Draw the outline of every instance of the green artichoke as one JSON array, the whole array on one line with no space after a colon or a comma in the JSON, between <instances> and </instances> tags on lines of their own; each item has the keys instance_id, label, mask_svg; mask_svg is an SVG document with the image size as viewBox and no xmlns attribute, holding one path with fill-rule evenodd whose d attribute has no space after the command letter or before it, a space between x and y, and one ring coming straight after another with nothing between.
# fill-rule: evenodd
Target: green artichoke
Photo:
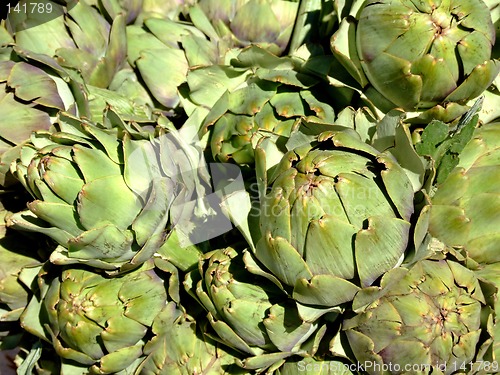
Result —
<instances>
[{"instance_id":1,"label":"green artichoke","mask_svg":"<svg viewBox=\"0 0 500 375\"><path fill-rule=\"evenodd\" d=\"M343 19L338 31L332 36L331 44L334 54L361 87L365 96L375 103L384 111L396 107L401 107L407 111L429 111L423 120L438 117L448 123L464 113L467 109L462 107L470 100L478 96L488 88L500 71L500 63L492 57L492 48L495 43L495 28L488 8L482 0L460 1L449 0L436 2L403 0L393 1L374 1L353 1L349 16Z\"/></svg>"},{"instance_id":2,"label":"green artichoke","mask_svg":"<svg viewBox=\"0 0 500 375\"><path fill-rule=\"evenodd\" d=\"M476 262L485 264L499 262L500 256L498 249L498 244L500 240L500 222L498 214L500 210L500 187L498 183L500 176L500 123L491 123L475 130L473 138L465 147L460 155L458 164L451 172L445 181L437 186L437 191L432 198L432 202L429 231L432 235L447 245L463 249Z\"/></svg>"},{"instance_id":3,"label":"green artichoke","mask_svg":"<svg viewBox=\"0 0 500 375\"><path fill-rule=\"evenodd\" d=\"M302 119L320 124L335 123L335 110L330 103L329 88L317 78L302 71L301 63L289 57L277 57L260 48L253 46L241 51L237 58L232 61L235 73L244 68L252 72L245 74L245 82L234 89L226 91L215 104L203 123L202 132L211 130L211 150L214 158L224 162L232 160L241 165L254 163L254 151L257 146L265 147L270 151L277 141L286 139Z\"/></svg>"},{"instance_id":4,"label":"green artichoke","mask_svg":"<svg viewBox=\"0 0 500 375\"><path fill-rule=\"evenodd\" d=\"M245 370L237 367L234 362L236 357L221 345L208 337L204 334L205 330L203 323L207 323L200 317L195 319L176 307L171 301L153 321L152 330L155 334L152 340L145 345L144 351L146 358L137 369L137 373L145 375L162 374L181 375L204 374L210 375L241 374L248 374Z\"/></svg>"},{"instance_id":5,"label":"green artichoke","mask_svg":"<svg viewBox=\"0 0 500 375\"><path fill-rule=\"evenodd\" d=\"M185 205L200 186L199 180L188 180L196 171L197 166L191 163L191 154L182 151L182 145L174 144L175 140L166 136L150 140L133 140L127 132L121 137L116 129L106 130L89 123L82 123L80 129L66 121L82 121L68 117L58 121L61 131L51 135L36 133L32 139L34 144L23 147L21 157L13 168L16 175L36 200L28 204L30 210L13 215L9 221L11 226L19 229L44 233L60 244L50 257L53 262L63 264L81 262L113 272L136 266L148 259L165 243L174 224L181 224L181 217L190 217L189 205ZM172 208L175 199L179 199L176 208ZM175 151L177 160L170 159ZM156 155L162 155L163 159L156 159ZM181 175L181 168L186 169Z\"/></svg>"},{"instance_id":6,"label":"green artichoke","mask_svg":"<svg viewBox=\"0 0 500 375\"><path fill-rule=\"evenodd\" d=\"M135 114L142 114L154 105L152 97L140 83L138 78L131 66L127 64L127 42L125 28L125 15L116 15L110 23L92 6L84 1L66 1L62 4L45 0L42 3L52 4L52 20L45 20L42 15L30 12L26 14L21 13L9 18L6 26L11 29L16 46L31 54L42 55L53 58L66 72L72 79L85 85L87 97L92 115L101 116L106 105L132 107Z\"/></svg>"},{"instance_id":7,"label":"green artichoke","mask_svg":"<svg viewBox=\"0 0 500 375\"><path fill-rule=\"evenodd\" d=\"M36 245L38 238L32 239L26 237L21 234L5 227L5 222L6 216L12 214L5 209L0 200L0 256L2 260L0 267L0 321L16 321L24 310L33 293L28 289L32 286L30 281L38 271L37 267L41 265L42 260Z\"/></svg>"},{"instance_id":8,"label":"green artichoke","mask_svg":"<svg viewBox=\"0 0 500 375\"><path fill-rule=\"evenodd\" d=\"M316 314L309 315L298 307L293 301L288 300L287 294L276 285L265 278L272 275L263 276L262 270L258 270L256 263L247 251L242 255L232 248L208 252L200 263L199 270L190 272L186 278L185 285L192 296L196 298L207 311L209 322L216 334L215 338L242 353L244 359L236 362L245 369L262 371L266 369L270 373L284 363L285 359L294 355L308 356L313 354L317 347L311 350L310 343L322 338L324 331ZM245 268L253 270L255 274L248 272ZM323 310L323 314L329 310Z\"/></svg>"},{"instance_id":9,"label":"green artichoke","mask_svg":"<svg viewBox=\"0 0 500 375\"><path fill-rule=\"evenodd\" d=\"M282 54L286 49L290 40L299 8L299 1L293 0L239 0L235 1L229 0L199 0L195 6L200 8L206 15L222 40L228 40L235 46L243 47L252 44L256 44L278 55Z\"/></svg>"},{"instance_id":10,"label":"green artichoke","mask_svg":"<svg viewBox=\"0 0 500 375\"><path fill-rule=\"evenodd\" d=\"M495 304L495 322L493 334L494 340L493 346L493 350L494 358L498 361L500 357L500 339L499 341L500 333L500 262L495 262L497 263L485 264L480 265L476 271L476 275L486 282L494 284L497 290ZM496 370L500 372L500 369L497 363Z\"/></svg>"},{"instance_id":11,"label":"green artichoke","mask_svg":"<svg viewBox=\"0 0 500 375\"><path fill-rule=\"evenodd\" d=\"M256 246L255 255L281 282L293 288L293 298L304 305L335 306L351 300L360 287L369 286L381 275L400 264L409 243L410 219L413 212L413 187L405 172L389 153L381 153L361 141L354 131L346 132L326 132L317 137L317 142L294 149L286 153L270 181L270 191L263 199L260 212L260 225L262 236Z\"/></svg>"},{"instance_id":12,"label":"green artichoke","mask_svg":"<svg viewBox=\"0 0 500 375\"><path fill-rule=\"evenodd\" d=\"M493 318L492 299L490 294L491 286L478 280L477 276L470 270L453 260L423 260L413 265L410 269L400 268L392 270L383 276L380 288L368 288L357 295L353 303L354 310L358 312L356 316L343 322L343 327L353 353L369 374L421 374L438 373L442 374L463 373L496 373L498 368L494 369L494 362L488 349L492 345L491 333Z\"/></svg>"},{"instance_id":13,"label":"green artichoke","mask_svg":"<svg viewBox=\"0 0 500 375\"><path fill-rule=\"evenodd\" d=\"M17 182L9 172L10 164L19 157L20 149L29 139L32 132L39 130L54 131L53 125L56 121L58 112L63 111L76 116L96 121L103 121L103 111L110 110L118 112L123 119L141 124L152 121L152 114L146 111L146 105L139 105L134 102L134 91L127 83L127 77L122 77L121 83L115 80L122 93L118 93L90 85L86 85L68 69L63 67L54 59L46 55L25 50L15 45L11 53L10 60L0 61L0 116L2 120L0 124L0 186L5 188ZM123 68L122 73L126 72Z\"/></svg>"},{"instance_id":14,"label":"green artichoke","mask_svg":"<svg viewBox=\"0 0 500 375\"><path fill-rule=\"evenodd\" d=\"M21 317L21 325L28 331L52 343L58 355L62 358L63 368L82 371L86 369L98 374L113 374L140 363L144 345L148 340L153 322L156 317L170 300L179 298L177 270L173 266L165 267L166 272L156 267L154 260L149 260L139 268L119 276L110 278L84 268L64 268L59 272L51 266L46 266L39 274L40 297L32 301ZM164 276L168 272L170 277ZM166 285L170 285L167 292Z\"/></svg>"},{"instance_id":15,"label":"green artichoke","mask_svg":"<svg viewBox=\"0 0 500 375\"><path fill-rule=\"evenodd\" d=\"M108 20L112 21L121 13L125 14L126 24L141 24L145 19L152 18L159 18L175 20L187 12L187 8L195 3L197 0L99 0L85 0L83 1L98 8L101 14L105 16Z\"/></svg>"}]
</instances>

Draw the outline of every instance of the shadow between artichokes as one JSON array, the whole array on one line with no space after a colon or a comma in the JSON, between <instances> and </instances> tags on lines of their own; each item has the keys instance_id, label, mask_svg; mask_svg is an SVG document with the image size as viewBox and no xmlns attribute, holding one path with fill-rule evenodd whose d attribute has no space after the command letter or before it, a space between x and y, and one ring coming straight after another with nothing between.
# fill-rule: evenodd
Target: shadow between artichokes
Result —
<instances>
[{"instance_id":1,"label":"shadow between artichokes","mask_svg":"<svg viewBox=\"0 0 500 375\"><path fill-rule=\"evenodd\" d=\"M181 375L203 374L210 375L223 375L227 374L238 375L248 374L248 372L234 364L239 355L218 342L211 339L205 334L208 322L202 318L195 318L189 315L173 302L169 302L153 322L152 330L155 335L144 347L145 358L137 369L136 374L149 375L158 374Z\"/></svg>"}]
</instances>

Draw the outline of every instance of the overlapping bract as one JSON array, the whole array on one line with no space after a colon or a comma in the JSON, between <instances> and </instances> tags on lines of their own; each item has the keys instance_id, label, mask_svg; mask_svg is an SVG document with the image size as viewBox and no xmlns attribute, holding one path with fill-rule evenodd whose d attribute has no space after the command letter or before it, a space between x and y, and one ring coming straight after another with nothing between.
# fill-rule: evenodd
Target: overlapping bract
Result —
<instances>
[{"instance_id":1,"label":"overlapping bract","mask_svg":"<svg viewBox=\"0 0 500 375\"><path fill-rule=\"evenodd\" d=\"M29 140L32 131L51 129L58 111L66 111L76 114L86 113L83 100L84 92L55 61L47 56L32 53L16 48L16 52L12 51L21 61L15 62L10 60L0 61L0 116L2 120L0 124L0 186L6 187L15 181L9 173L10 163L19 156L20 147Z\"/></svg>"}]
</instances>

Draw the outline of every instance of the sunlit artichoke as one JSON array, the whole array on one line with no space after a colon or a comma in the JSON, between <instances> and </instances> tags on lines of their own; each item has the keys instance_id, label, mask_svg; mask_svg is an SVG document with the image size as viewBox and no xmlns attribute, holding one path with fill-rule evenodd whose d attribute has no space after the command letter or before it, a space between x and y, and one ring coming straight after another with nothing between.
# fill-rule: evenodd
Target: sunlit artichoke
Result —
<instances>
[{"instance_id":1,"label":"sunlit artichoke","mask_svg":"<svg viewBox=\"0 0 500 375\"><path fill-rule=\"evenodd\" d=\"M303 304L333 306L352 300L359 287L371 285L381 275L400 264L409 243L410 219L413 212L413 188L403 169L389 153L381 153L361 141L354 132L327 132L320 135L317 142L299 147L285 154L270 181L270 192L264 197L260 211L260 225L262 237L257 244L255 255L280 281L293 288L293 298Z\"/></svg>"},{"instance_id":2,"label":"sunlit artichoke","mask_svg":"<svg viewBox=\"0 0 500 375\"><path fill-rule=\"evenodd\" d=\"M498 213L500 209L500 165L499 161L500 153L500 123L491 123L476 130L472 139L460 154L458 165L451 172L445 181L437 186L437 190L432 199L432 203L429 230L431 234L449 246L453 246L465 250L470 257L479 263L494 263L500 261L500 254L498 246L500 239L500 222Z\"/></svg>"},{"instance_id":3,"label":"sunlit artichoke","mask_svg":"<svg viewBox=\"0 0 500 375\"><path fill-rule=\"evenodd\" d=\"M284 52L290 40L299 8L299 2L295 0L240 0L236 1L228 0L199 0L196 6L203 10L220 37L230 41L234 46L243 47L251 44L256 44L278 55Z\"/></svg>"},{"instance_id":4,"label":"sunlit artichoke","mask_svg":"<svg viewBox=\"0 0 500 375\"><path fill-rule=\"evenodd\" d=\"M143 352L143 347L150 337L153 321L169 300L179 300L177 270L172 266L157 268L151 259L137 269L119 276L110 278L84 268L64 268L61 272L49 265L39 274L40 295L37 299L33 299L21 318L21 325L28 331L52 343L67 370L80 371L87 369L97 374L113 374L140 363Z\"/></svg>"},{"instance_id":5,"label":"sunlit artichoke","mask_svg":"<svg viewBox=\"0 0 500 375\"><path fill-rule=\"evenodd\" d=\"M368 374L449 374L461 372L468 373L498 373L498 366L488 349L492 344L491 333L493 317L491 286L479 280L473 271L452 260L422 260L409 269L403 268L394 269L383 276L380 288L368 288L357 295L352 306L359 314L344 322L343 327L353 353Z\"/></svg>"},{"instance_id":6,"label":"sunlit artichoke","mask_svg":"<svg viewBox=\"0 0 500 375\"><path fill-rule=\"evenodd\" d=\"M185 284L188 290L208 312L208 319L216 335L216 339L242 353L242 359L236 362L245 369L262 371L267 368L270 373L284 363L285 359L294 355L307 356L314 354L318 347L311 343L319 341L324 333L318 318L329 310L324 310L319 313L314 313L310 310L303 310L287 297L286 293L273 283L266 279L265 272L260 269L248 253L240 254L232 247L205 254L198 271L193 271L188 274ZM253 274L247 270L252 270Z\"/></svg>"},{"instance_id":7,"label":"sunlit artichoke","mask_svg":"<svg viewBox=\"0 0 500 375\"><path fill-rule=\"evenodd\" d=\"M320 124L335 123L335 113L334 106L339 103L330 103L331 99L328 85L304 71L299 61L286 57L279 58L260 48L254 46L244 49L232 62L235 80L240 80L242 76L246 80L233 89L228 89L215 104L203 123L203 131L209 130L211 134L211 150L215 159L224 162L231 160L241 165L253 164L255 149L258 145L270 152L278 153L277 141L283 146L292 129L303 119Z\"/></svg>"},{"instance_id":8,"label":"sunlit artichoke","mask_svg":"<svg viewBox=\"0 0 500 375\"><path fill-rule=\"evenodd\" d=\"M176 375L207 374L207 375L248 374L245 370L237 367L235 361L238 357L228 352L228 348L205 335L207 322L202 318L194 319L179 308L171 301L154 320L152 327L155 337L144 347L145 358L136 372L145 375L163 374Z\"/></svg>"},{"instance_id":9,"label":"sunlit artichoke","mask_svg":"<svg viewBox=\"0 0 500 375\"><path fill-rule=\"evenodd\" d=\"M24 147L17 165L13 165L14 174L36 200L28 204L29 210L15 214L9 220L9 224L18 229L45 233L61 245L51 255L51 262L64 264L80 262L114 272L137 266L148 259L165 244L173 227L178 224L177 232L189 237L196 228L195 210L200 217L208 216L210 208L199 204L198 199L205 196L206 187L203 181L202 169L198 170L200 158L196 149L186 143L173 131L151 140L132 139L129 133L120 134L118 129L101 129L94 124L69 117L60 117L58 124L61 131L54 134L37 133L32 137L33 143ZM214 229L205 227L202 236Z\"/></svg>"},{"instance_id":10,"label":"sunlit artichoke","mask_svg":"<svg viewBox=\"0 0 500 375\"><path fill-rule=\"evenodd\" d=\"M20 233L6 227L5 222L6 218L12 214L3 205L2 201L13 200L13 196L0 195L0 257L2 260L0 267L0 322L12 321L16 321L26 306L33 293L30 290L31 282L38 271L38 267L44 261L42 249L43 242L40 243L40 237L27 237Z\"/></svg>"},{"instance_id":11,"label":"sunlit artichoke","mask_svg":"<svg viewBox=\"0 0 500 375\"><path fill-rule=\"evenodd\" d=\"M15 182L9 173L10 163L18 157L22 145L28 141L32 132L38 130L49 130L54 122L57 112L61 110L76 114L89 112L85 108L87 104L84 99L84 92L55 61L47 56L35 54L16 49L17 53L12 52L12 57L21 61L15 62L11 60L0 62L0 125L0 187L10 185Z\"/></svg>"},{"instance_id":12,"label":"sunlit artichoke","mask_svg":"<svg viewBox=\"0 0 500 375\"><path fill-rule=\"evenodd\" d=\"M356 80L370 99L380 103L380 108L401 107L408 111L422 111L433 108L426 118L433 116L449 122L467 111L459 108L487 89L500 71L500 63L492 57L492 48L495 42L495 28L488 8L482 0L461 1L413 1L409 0L381 1L376 0L364 2L354 1L350 10L351 15L343 20L338 31L332 36L332 50L339 60ZM374 94L369 87L374 87L378 94Z\"/></svg>"}]
</instances>

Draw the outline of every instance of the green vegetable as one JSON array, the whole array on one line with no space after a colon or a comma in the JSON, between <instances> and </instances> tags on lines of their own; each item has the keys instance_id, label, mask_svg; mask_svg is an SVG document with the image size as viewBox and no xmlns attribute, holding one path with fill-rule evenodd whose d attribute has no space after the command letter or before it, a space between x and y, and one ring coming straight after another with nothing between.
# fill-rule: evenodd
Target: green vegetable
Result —
<instances>
[{"instance_id":1,"label":"green vegetable","mask_svg":"<svg viewBox=\"0 0 500 375\"><path fill-rule=\"evenodd\" d=\"M175 225L179 225L178 232L188 236L196 228L195 211L205 218L210 214L210 207L204 207L195 199L206 196L198 165L197 150L183 141L174 131L151 140L132 139L129 133L120 134L118 128L102 129L89 122L77 123L71 116L59 119L60 132L50 135L37 132L32 138L33 144L22 148L21 157L13 168L15 174L36 200L28 204L29 210L15 214L9 220L11 226L18 229L44 233L60 244L51 257L51 261L60 264L84 263L114 273L135 267L148 259L166 243L168 235Z\"/></svg>"},{"instance_id":2,"label":"green vegetable","mask_svg":"<svg viewBox=\"0 0 500 375\"><path fill-rule=\"evenodd\" d=\"M422 260L408 269L404 268L395 269L384 275L379 288L368 288L357 295L352 305L358 315L344 322L343 328L356 359L365 366L366 374L397 374L402 373L423 374L436 373L450 374L458 372L473 373L472 369L486 373L496 372L492 366L493 361L487 349L492 345L491 331L493 320L492 298L489 293L491 286L478 280L474 272L452 260ZM486 369L483 365L486 361L490 363Z\"/></svg>"},{"instance_id":3,"label":"green vegetable","mask_svg":"<svg viewBox=\"0 0 500 375\"><path fill-rule=\"evenodd\" d=\"M165 289L166 277L161 269L156 268L154 263L151 259L137 269L114 278L105 277L99 273L83 268L64 267L61 271L46 265L38 277L41 286L40 299L33 299L21 318L21 323L26 330L52 343L58 355L62 358L63 366L74 371L88 369L93 373L104 374L113 374L139 363L138 359L142 357L144 345L148 340L154 320L171 298L178 299L177 271L171 266L165 270L171 274L170 284L175 288Z\"/></svg>"},{"instance_id":4,"label":"green vegetable","mask_svg":"<svg viewBox=\"0 0 500 375\"><path fill-rule=\"evenodd\" d=\"M242 353L245 359L236 362L245 369L262 371L269 368L275 369L281 366L285 359L294 355L308 356L315 353L310 353L308 342L322 337L324 333L320 327L320 322L300 309L293 301L289 301L285 292L264 277L254 275L244 269L255 270L256 265L247 251L242 255L232 248L216 250L206 254L200 265L199 270L188 274L185 284L188 290L208 312L208 320L220 341Z\"/></svg>"},{"instance_id":5,"label":"green vegetable","mask_svg":"<svg viewBox=\"0 0 500 375\"><path fill-rule=\"evenodd\" d=\"M413 212L413 186L404 171L390 154L379 152L359 139L354 132L327 132L320 135L315 143L294 149L286 154L270 180L271 190L263 200L260 215L261 238L257 244L255 255L280 281L293 288L293 298L300 303L323 306L335 306L351 300L361 287L368 286L386 272L400 264L409 242L410 218Z\"/></svg>"},{"instance_id":6,"label":"green vegetable","mask_svg":"<svg viewBox=\"0 0 500 375\"><path fill-rule=\"evenodd\" d=\"M436 193L432 198L432 203L429 230L431 234L449 246L463 248L471 258L480 263L492 263L500 261L500 256L497 245L500 238L499 228L500 224L498 213L500 209L499 163L500 149L500 123L492 123L476 129L471 141L467 144L460 155L458 164L451 172L445 181L438 185Z\"/></svg>"}]
</instances>

